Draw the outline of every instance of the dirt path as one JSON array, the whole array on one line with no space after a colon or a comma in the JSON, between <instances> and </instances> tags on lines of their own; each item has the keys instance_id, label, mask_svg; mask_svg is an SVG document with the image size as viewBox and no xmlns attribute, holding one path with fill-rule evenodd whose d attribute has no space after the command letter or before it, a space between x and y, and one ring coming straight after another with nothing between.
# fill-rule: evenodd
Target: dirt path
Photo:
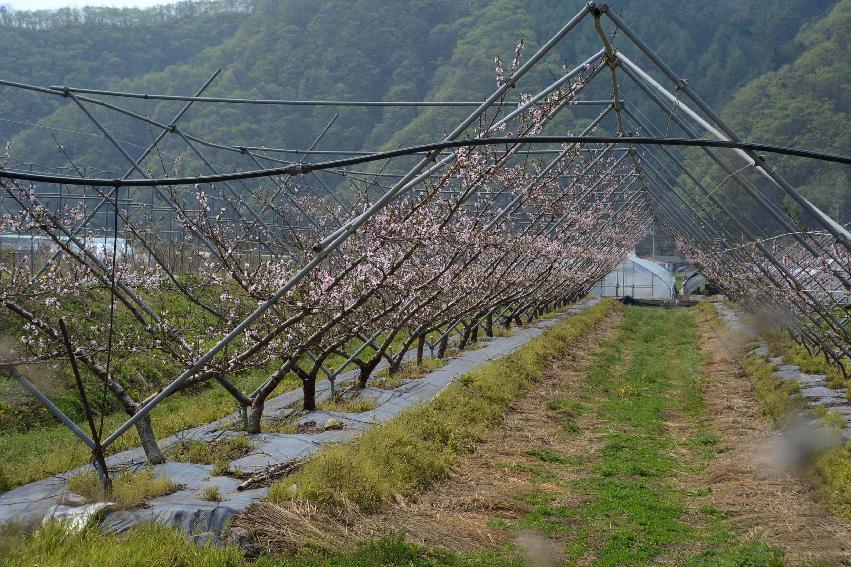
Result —
<instances>
[{"instance_id":1,"label":"dirt path","mask_svg":"<svg viewBox=\"0 0 851 567\"><path fill-rule=\"evenodd\" d=\"M545 462L579 459L593 446L598 446L598 433L593 426L593 416L576 416L567 403L558 403L553 400L566 401L571 392L580 390L584 375L583 370L602 343L617 336L622 313L616 311L570 350L529 394L514 404L504 422L481 442L475 451L462 459L452 476L429 491L416 503L397 506L372 529L377 534L392 529L404 531L412 541L428 546L439 546L462 552L474 551L508 542L515 542L535 553L556 554L557 542L545 542L527 532L518 535L503 529L504 521L519 521L533 510L523 502L524 498L548 489L554 489L577 476L576 472L543 470ZM577 504L564 499L562 505Z\"/></svg>"},{"instance_id":2,"label":"dirt path","mask_svg":"<svg viewBox=\"0 0 851 567\"><path fill-rule=\"evenodd\" d=\"M518 542L517 533L504 529L503 522L520 520L533 509L517 498L541 484L541 460L529 452L544 450L544 454L581 456L583 445L592 444L592 428L583 423L580 433L565 430L565 421L575 423L569 409L553 406L552 402L560 393L579 388L584 376L581 369L589 363L598 345L616 336L622 316L620 310L614 310L610 315L573 347L527 395L513 404L505 420L479 443L474 451L459 458L452 475L429 489L415 502L400 501L380 515L365 516L353 513L342 518L328 515L307 503L277 504L258 503L244 516L250 519L243 523L276 553L298 553L301 541L309 539L326 548L337 549L342 542L350 544L391 533L403 532L409 541L431 548L442 548L461 553L472 552ZM521 547L536 545L549 554L555 546L536 537L526 546L521 533ZM542 551L529 549L533 554Z\"/></svg>"},{"instance_id":3,"label":"dirt path","mask_svg":"<svg viewBox=\"0 0 851 567\"><path fill-rule=\"evenodd\" d=\"M474 453L464 458L453 477L426 493L419 502L397 507L369 530L372 536L394 529L405 532L411 540L429 547L440 546L464 553L512 542L536 559L535 565L560 564L572 537L541 537L541 528L528 518L535 515L535 495L558 490L562 495L552 508L574 509L588 503L588 496L565 487L590 476L592 464L610 429L593 411L573 416L569 408L552 409L554 400L582 391L588 365L603 343L617 337L621 313L601 326L554 366L546 381L513 407L503 426L484 440ZM851 565L851 531L848 524L829 514L816 500L804 481L783 472L771 456L777 449L779 436L760 415L747 378L736 361L734 335L726 335L700 312L694 314L705 359L702 410L698 420L682 407L684 392L672 388L664 414L664 433L676 440L670 451L682 464L670 483L680 491L696 496L687 503L686 523L707 531L709 522L701 511L712 510L711 517L723 518L723 525L745 542L761 542L785 551L787 564L798 565L822 562L832 565ZM687 456L689 442L700 430L721 437L721 447L708 458ZM665 564L713 548L713 543L685 541L655 558ZM565 513L564 523L581 529L581 521ZM529 530L505 530L505 524L520 525L529 524ZM546 467L546 461L573 464L569 467ZM565 420L572 424L573 435L565 435ZM622 355L627 362L632 354L626 350Z\"/></svg>"},{"instance_id":4,"label":"dirt path","mask_svg":"<svg viewBox=\"0 0 851 567\"><path fill-rule=\"evenodd\" d=\"M732 336L723 329L718 329L703 314L697 314L697 321L705 351L708 355L707 372L710 382L705 401L712 425L730 449L716 458L699 481L713 490L707 501L729 516L729 522L748 537L785 549L790 564L804 564L814 561L823 561L841 565L851 565L851 525L833 516L815 500L811 490L802 480L784 471L774 456L781 450L782 438L760 414L747 377L736 361L737 346Z\"/></svg>"}]
</instances>

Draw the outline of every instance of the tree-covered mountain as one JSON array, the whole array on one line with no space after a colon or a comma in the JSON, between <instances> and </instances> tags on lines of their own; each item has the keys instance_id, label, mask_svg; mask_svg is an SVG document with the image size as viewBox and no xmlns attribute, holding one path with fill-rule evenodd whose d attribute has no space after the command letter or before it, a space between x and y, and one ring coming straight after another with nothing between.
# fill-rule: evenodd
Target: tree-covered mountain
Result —
<instances>
[{"instance_id":1,"label":"tree-covered mountain","mask_svg":"<svg viewBox=\"0 0 851 567\"><path fill-rule=\"evenodd\" d=\"M191 94L218 68L224 70L205 93L212 96L308 99L385 100L480 100L494 89L494 55L510 61L517 39L525 38L527 53L532 53L584 5L581 0L418 0L402 3L385 0L261 0L233 2L184 2L192 16L153 10L108 12L109 17L90 17L65 11L59 24L29 26L1 20L0 78L30 82L173 94ZM615 0L609 4L713 106L722 107L745 84L767 73L788 74L804 58L827 31L824 23L812 25L836 4L835 0ZM63 131L97 133L85 116L67 99L17 93L0 86L0 117L61 129L49 130L0 121L2 136L13 141L11 154L22 161L68 166L55 147L51 133L80 164L122 170L127 167L120 154L102 138ZM203 106L199 103L182 119L181 128L208 139L232 144L306 148L338 111L328 107ZM319 147L352 150L381 148L438 138L470 110L456 108L344 108ZM558 46L557 57L535 71L544 78L559 71L558 64L575 65L600 48L600 41L589 20ZM742 113L748 92L764 87L749 86L727 110L733 124L760 140L796 139L756 127L768 112ZM134 155L153 135L140 123L95 108L95 115L103 119ZM180 107L180 103L120 99L119 104L167 123ZM202 169L173 135L164 148L184 154L183 167ZM626 38L614 35L615 46L625 44ZM801 113L796 129L808 119ZM597 94L607 94L604 80ZM846 50L832 56L841 59Z\"/></svg>"},{"instance_id":2,"label":"tree-covered mountain","mask_svg":"<svg viewBox=\"0 0 851 567\"><path fill-rule=\"evenodd\" d=\"M209 0L205 2L186 1L145 10L106 8L63 9L58 11L16 12L0 11L0 79L43 86L80 84L110 86L123 78L135 77L170 66L193 57L205 48L217 45L234 34L240 22L250 14L254 4L241 0ZM61 106L60 100L0 86L0 140L7 141L27 126L21 122L36 122Z\"/></svg>"},{"instance_id":3,"label":"tree-covered mountain","mask_svg":"<svg viewBox=\"0 0 851 567\"><path fill-rule=\"evenodd\" d=\"M736 126L744 139L765 140L775 144L811 148L847 155L851 142L851 57L849 53L849 37L851 33L851 0L841 0L826 17L802 30L797 40L805 49L795 60L754 80L743 87L723 109L723 117ZM851 221L851 181L847 167L794 158L773 158L773 162L789 181L824 211L844 223ZM763 183L765 189L788 208L794 209L793 202L770 185Z\"/></svg>"}]
</instances>

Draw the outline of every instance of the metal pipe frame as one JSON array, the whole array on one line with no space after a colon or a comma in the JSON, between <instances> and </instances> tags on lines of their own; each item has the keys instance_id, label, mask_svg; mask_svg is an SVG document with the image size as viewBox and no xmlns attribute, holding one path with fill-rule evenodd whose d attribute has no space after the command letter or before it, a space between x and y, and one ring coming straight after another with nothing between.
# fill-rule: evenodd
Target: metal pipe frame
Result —
<instances>
[{"instance_id":1,"label":"metal pipe frame","mask_svg":"<svg viewBox=\"0 0 851 567\"><path fill-rule=\"evenodd\" d=\"M58 193L39 195L43 198L98 203L77 226L65 227L57 214L51 216L51 226L40 228L57 243L77 246L78 254L57 250L33 276L32 285L64 253L89 268L100 280L113 278L117 298L147 324L163 325L156 312L79 238L105 206L114 204L116 226L120 217L176 283L176 278L153 252L155 246L133 228L133 216L162 213L169 223L190 211L162 187L191 185L191 178L151 179L142 165L168 134L175 134L212 174L197 179L225 185L218 198L234 212L219 221L240 238L239 258L286 258L301 265L289 279L157 394L102 442L104 449L193 377L199 376L225 348L268 312L277 315L276 304L319 265L338 266L337 249L366 222L402 196L426 197L433 186L420 187L446 171L462 152L453 148L480 144L511 143L494 167L505 167L511 159L544 156L535 175L520 188L502 187L479 210L478 188L447 183L437 193L458 209L475 212L480 234L503 227L512 234L541 236L608 254L623 254L627 242L637 241L652 223L659 222L718 261L718 272L742 298L759 272L778 293L792 293L802 299L787 308L795 338L821 348L837 363L850 356L847 320L835 314L837 287L807 274L807 258L838 258L820 239L801 230L738 171L726 164L715 148L732 148L744 161L801 206L845 251L851 251L851 234L805 198L756 152L777 147L743 142L606 4L588 3L484 101L312 101L202 97L218 71L192 96L173 96L54 86L47 88L0 80L2 85L70 99L131 166L122 176L112 179L59 177L31 173L40 165L18 163L15 170L0 170L0 178L60 182ZM471 107L475 109L438 144L381 154L360 151L315 149L337 119L336 114L307 149L222 144L205 140L178 129L177 123L194 103L296 106L375 107ZM546 270L573 270L585 277L535 282L490 290L490 294L441 315L439 341L450 337L461 323L474 329L495 313L517 317L587 290L611 268L581 256L542 267ZM534 136L504 140L492 135L581 74L588 85L606 65L612 74L612 100L570 100L570 104L606 107L578 137ZM588 15L592 15L604 48L521 104L505 100L510 90ZM783 263L765 244L773 235L743 212L726 194L706 188L671 146L698 146L766 212L802 250ZM682 139L640 137L629 134L627 120L652 135L656 125L637 118L627 105L618 73L622 72L689 137ZM86 105L97 105L161 130L135 159ZM693 111L609 42L600 24L603 14L697 106ZM87 95L185 102L168 124ZM384 331L380 328L363 341L334 372L327 369L305 343L297 353L296 365L310 358L332 382L368 348L380 349L376 342ZM261 170L224 175L199 147L204 146L248 158ZM327 207L315 218L302 207L289 183L276 176L296 176L314 173L305 188ZM393 315L405 322L432 301L415 293L395 299L379 289L373 293L387 304L400 306ZM97 444L13 368L11 374L92 449ZM497 259L490 266L508 270L525 269L537 260L529 251ZM590 230L570 220L571 210L608 205ZM136 204L129 194L123 206L116 194L119 187L151 187L150 206ZM579 144L608 143L569 173L559 169L569 155L590 151ZM355 197L339 196L319 175L323 171L351 185ZM188 222L188 229L224 267L230 263L197 227ZM382 172L392 159L410 155L421 158L404 173ZM461 139L488 111L497 111L489 127L469 141ZM35 195L25 199L7 187L7 192L20 208L48 207ZM570 212L550 214L536 197L568 202ZM311 252L291 246L298 230L317 238ZM589 135L608 118L615 121L618 137ZM378 172L351 171L345 168L386 158ZM851 288L849 267L838 264L836 276L847 291ZM339 155L355 157L321 163L304 163L313 155ZM170 243L186 236L184 228L159 231ZM846 163L848 158L798 150L798 154ZM82 196L62 194L62 183L84 186ZM113 194L86 195L86 187L114 187ZM716 140L701 140L686 117L711 134ZM618 242L596 243L607 230L616 230ZM272 186L248 186L252 178L269 179ZM357 214L351 213L377 190L381 192ZM297 163L268 155L293 154L301 157ZM540 147L568 140L571 145L557 149ZM549 113L547 121L568 104L565 100ZM677 114L665 106L664 99L677 102ZM581 182L586 183L580 196L569 192ZM175 330L173 339L191 351ZM311 226L294 226L300 216ZM264 168L263 162L285 166ZM616 151L619 158L603 162ZM163 202L155 208L154 196Z\"/></svg>"}]
</instances>

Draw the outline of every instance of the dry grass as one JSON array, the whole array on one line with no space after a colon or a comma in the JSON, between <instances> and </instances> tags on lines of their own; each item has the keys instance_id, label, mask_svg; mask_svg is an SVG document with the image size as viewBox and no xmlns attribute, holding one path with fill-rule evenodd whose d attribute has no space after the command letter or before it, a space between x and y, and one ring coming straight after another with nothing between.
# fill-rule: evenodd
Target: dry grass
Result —
<instances>
[{"instance_id":1,"label":"dry grass","mask_svg":"<svg viewBox=\"0 0 851 567\"><path fill-rule=\"evenodd\" d=\"M144 505L149 500L175 492L180 487L168 479L156 477L152 469L144 469L139 471L123 473L112 477L112 490L109 494L103 490L94 471L84 472L70 478L68 482L69 490L85 497L87 501L92 502L112 501L118 508L132 508Z\"/></svg>"},{"instance_id":2,"label":"dry grass","mask_svg":"<svg viewBox=\"0 0 851 567\"><path fill-rule=\"evenodd\" d=\"M297 421L289 417L285 418L276 418L268 417L261 420L261 430L268 433L289 434L293 434L298 432L298 426Z\"/></svg>"},{"instance_id":3,"label":"dry grass","mask_svg":"<svg viewBox=\"0 0 851 567\"><path fill-rule=\"evenodd\" d=\"M322 401L317 404L317 408L322 410L346 413L361 413L373 410L377 406L376 401L370 398L363 398L355 392L346 396L335 396Z\"/></svg>"},{"instance_id":4,"label":"dry grass","mask_svg":"<svg viewBox=\"0 0 851 567\"><path fill-rule=\"evenodd\" d=\"M564 387L566 394L584 376L577 370L591 359L589 344L596 345L615 334L620 314L616 309L579 340L571 343L553 370L546 372L536 387L512 403L499 428L489 428L475 444L475 451L460 455L450 469L449 476L419 495L404 497L397 493L394 502L383 507L381 514L364 514L355 507L339 507L333 511L302 500L280 500L277 504L261 503L253 506L234 519L234 524L252 530L260 541L274 551L289 553L308 547L328 549L393 532L404 532L410 541L428 546L436 546L462 552L477 551L505 543L512 535L492 523L493 517L516 521L529 512L529 507L516 498L519 487L528 487L543 464L538 453L528 451L532 447L567 457L587 455L595 442L589 428L577 434L565 431L565 409L558 404L548 408L554 392Z\"/></svg>"},{"instance_id":5,"label":"dry grass","mask_svg":"<svg viewBox=\"0 0 851 567\"><path fill-rule=\"evenodd\" d=\"M399 370L392 373L386 368L381 370L377 376L376 386L385 389L392 389L397 387L402 384L404 380L412 380L422 378L434 370L438 369L446 365L446 361L439 358L424 359L418 366L415 362L403 362Z\"/></svg>"},{"instance_id":6,"label":"dry grass","mask_svg":"<svg viewBox=\"0 0 851 567\"><path fill-rule=\"evenodd\" d=\"M508 337L512 336L516 333L513 328L506 328L501 325L494 325L493 332L493 337Z\"/></svg>"},{"instance_id":7,"label":"dry grass","mask_svg":"<svg viewBox=\"0 0 851 567\"><path fill-rule=\"evenodd\" d=\"M713 427L730 446L730 450L721 454L707 469L701 484L711 487L711 494L706 497L707 503L729 516L729 522L749 539L764 541L784 549L791 564L801 564L823 561L846 566L851 553L851 525L831 515L825 507L814 500L814 493L805 482L784 470L776 457L783 451L783 437L777 432L773 432L771 423L763 419L749 379L735 359L739 342L727 342L723 331L717 331L706 317L697 317L706 351L709 355L707 374L711 378L705 402Z\"/></svg>"},{"instance_id":8,"label":"dry grass","mask_svg":"<svg viewBox=\"0 0 851 567\"><path fill-rule=\"evenodd\" d=\"M350 544L357 540L361 529L370 521L369 517L351 511L347 514L337 513L332 514L305 500L291 500L276 504L263 501L254 504L234 518L232 526L245 528L252 532L256 540L273 553L290 555L312 550L327 550Z\"/></svg>"}]
</instances>

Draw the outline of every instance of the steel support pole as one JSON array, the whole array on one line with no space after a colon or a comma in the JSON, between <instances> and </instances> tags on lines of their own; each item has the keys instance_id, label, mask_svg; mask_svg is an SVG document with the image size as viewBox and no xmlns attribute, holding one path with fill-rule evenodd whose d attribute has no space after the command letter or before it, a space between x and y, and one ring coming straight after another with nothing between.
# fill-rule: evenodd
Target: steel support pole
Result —
<instances>
[{"instance_id":1,"label":"steel support pole","mask_svg":"<svg viewBox=\"0 0 851 567\"><path fill-rule=\"evenodd\" d=\"M675 83L680 91L684 93L734 141L742 141L714 110L710 107L691 89L686 81L682 79L616 14L603 4L600 8L629 39L656 64L659 69ZM782 189L810 214L843 245L851 252L851 233L832 219L803 196L771 168L764 167L768 164L764 158L748 151L737 150L749 163L753 163L758 171L764 176ZM710 131L720 139L726 139L722 134L706 123ZM624 62L628 61L622 53L617 53L618 57Z\"/></svg>"}]
</instances>

